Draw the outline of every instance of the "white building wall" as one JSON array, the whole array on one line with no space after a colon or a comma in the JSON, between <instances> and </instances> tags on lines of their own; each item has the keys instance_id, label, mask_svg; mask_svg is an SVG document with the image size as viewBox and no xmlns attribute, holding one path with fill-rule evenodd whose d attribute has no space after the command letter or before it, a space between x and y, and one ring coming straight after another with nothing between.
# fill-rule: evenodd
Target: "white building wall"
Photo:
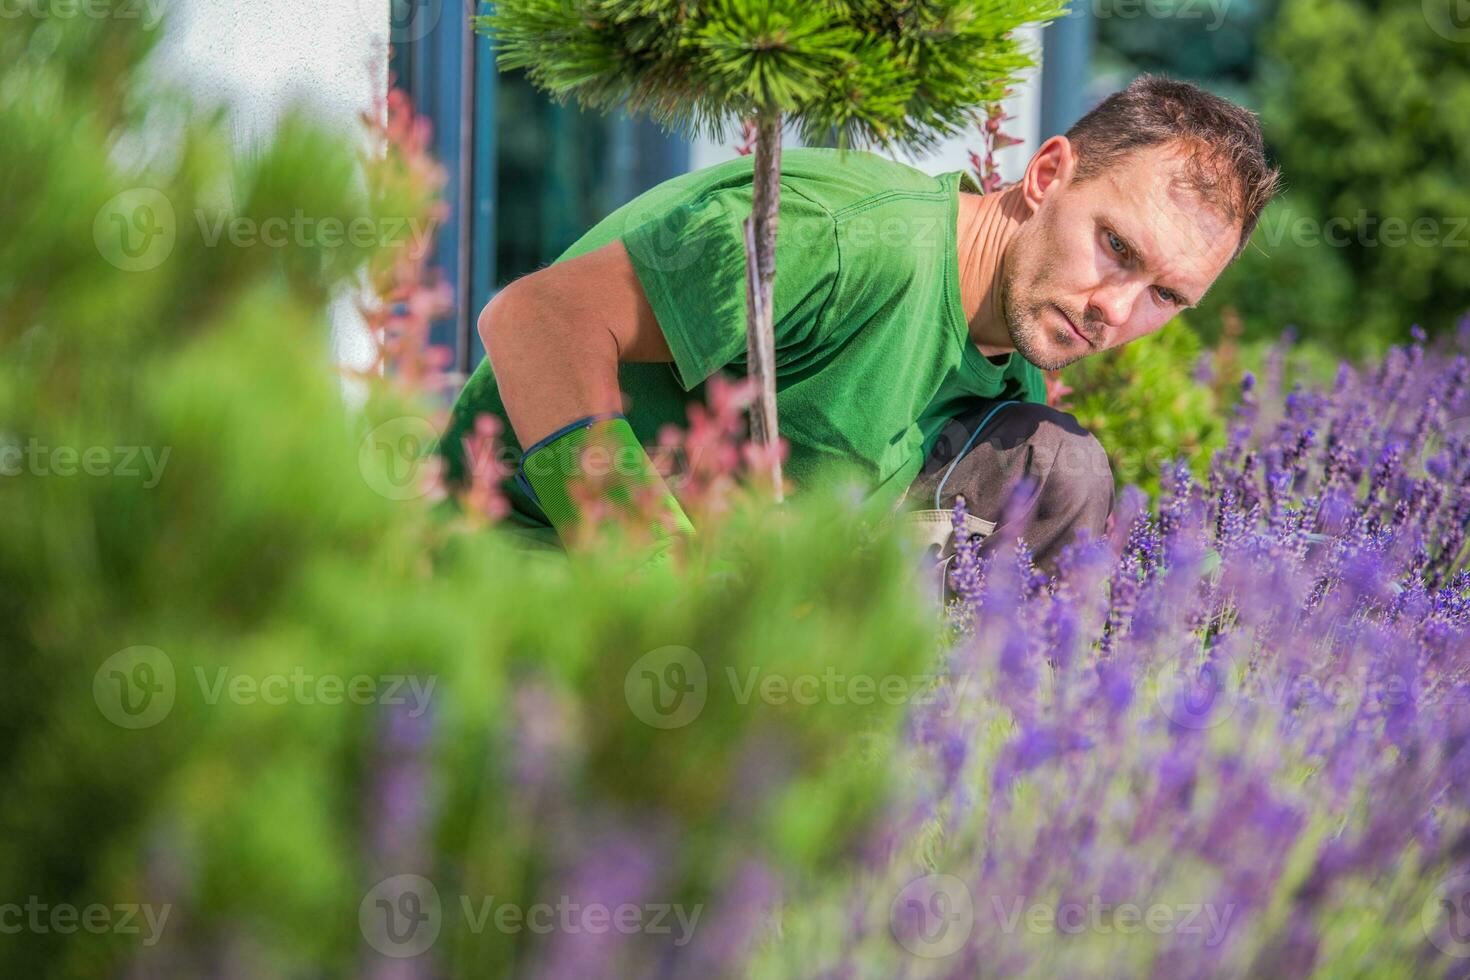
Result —
<instances>
[{"instance_id":1,"label":"white building wall","mask_svg":"<svg viewBox=\"0 0 1470 980\"><path fill-rule=\"evenodd\" d=\"M171 0L166 4L154 69L165 79L183 84L201 104L227 106L236 145L244 152L269 136L290 106L303 105L324 123L355 135L364 133L359 117L386 93L389 31L388 0ZM373 362L373 344L350 295L343 295L333 306L332 353L346 366L363 367Z\"/></svg>"}]
</instances>

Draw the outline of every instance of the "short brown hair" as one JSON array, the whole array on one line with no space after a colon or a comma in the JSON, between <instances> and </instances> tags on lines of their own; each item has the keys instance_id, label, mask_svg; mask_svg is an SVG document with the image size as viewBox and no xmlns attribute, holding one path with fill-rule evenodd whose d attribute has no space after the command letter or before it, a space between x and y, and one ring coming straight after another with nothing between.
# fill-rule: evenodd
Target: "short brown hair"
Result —
<instances>
[{"instance_id":1,"label":"short brown hair","mask_svg":"<svg viewBox=\"0 0 1470 980\"><path fill-rule=\"evenodd\" d=\"M1133 80L1126 88L1109 96L1075 123L1065 134L1078 157L1073 179L1080 182L1096 177L1132 152L1153 146L1179 142L1189 150L1183 180L1205 203L1222 211L1229 220L1243 223L1240 238L1232 258L1239 255L1251 236L1261 212L1280 189L1280 173L1267 162L1260 126L1255 114L1192 84L1146 73Z\"/></svg>"}]
</instances>

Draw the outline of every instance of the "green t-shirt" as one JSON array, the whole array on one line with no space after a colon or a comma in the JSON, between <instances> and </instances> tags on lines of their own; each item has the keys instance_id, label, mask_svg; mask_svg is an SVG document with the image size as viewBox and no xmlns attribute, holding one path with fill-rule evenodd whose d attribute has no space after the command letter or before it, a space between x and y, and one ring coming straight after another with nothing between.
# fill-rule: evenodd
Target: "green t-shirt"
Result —
<instances>
[{"instance_id":1,"label":"green t-shirt","mask_svg":"<svg viewBox=\"0 0 1470 980\"><path fill-rule=\"evenodd\" d=\"M991 361L970 344L961 305L956 238L960 187L974 188L962 170L934 176L866 151L792 147L782 151L774 294L779 430L790 446L785 473L798 490L827 480L855 479L867 488L874 508L892 509L917 475L944 422L975 397L1045 400L1041 373L1017 354ZM621 239L674 358L671 363L619 365L628 421L642 443L652 445L664 424L686 425L688 402L704 400L704 382L717 371L739 378L746 374L746 261L742 223L751 211L753 154L667 180L611 213L556 259L561 262ZM458 397L441 447L450 481L463 477L462 438L482 411L506 418L488 359L480 364ZM535 504L509 479L505 484L516 518L529 526L550 526ZM504 438L520 451L507 420Z\"/></svg>"}]
</instances>

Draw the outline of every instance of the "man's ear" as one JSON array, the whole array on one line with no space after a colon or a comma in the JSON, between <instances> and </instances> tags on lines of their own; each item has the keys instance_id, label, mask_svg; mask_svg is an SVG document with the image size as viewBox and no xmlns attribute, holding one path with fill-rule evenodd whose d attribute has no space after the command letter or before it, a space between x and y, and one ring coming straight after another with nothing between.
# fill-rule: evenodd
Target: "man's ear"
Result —
<instances>
[{"instance_id":1,"label":"man's ear","mask_svg":"<svg viewBox=\"0 0 1470 980\"><path fill-rule=\"evenodd\" d=\"M1047 139L1032 156L1021 181L1022 194L1029 210L1033 213L1039 209L1045 197L1068 183L1075 169L1076 155L1066 136L1058 135Z\"/></svg>"}]
</instances>

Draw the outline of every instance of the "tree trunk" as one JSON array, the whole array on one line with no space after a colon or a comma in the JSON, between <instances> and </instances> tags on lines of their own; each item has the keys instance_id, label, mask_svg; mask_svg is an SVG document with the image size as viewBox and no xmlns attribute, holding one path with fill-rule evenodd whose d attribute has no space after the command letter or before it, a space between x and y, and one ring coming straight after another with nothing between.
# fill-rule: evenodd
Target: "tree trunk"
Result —
<instances>
[{"instance_id":1,"label":"tree trunk","mask_svg":"<svg viewBox=\"0 0 1470 980\"><path fill-rule=\"evenodd\" d=\"M747 350L748 374L755 382L755 397L750 409L751 440L761 446L774 448L778 435L778 427L775 384L773 291L779 195L781 136L781 114L777 111L767 111L758 116L754 162L752 215L744 223L747 260ZM782 469L779 457L772 451L767 456L776 501L782 501Z\"/></svg>"}]
</instances>

